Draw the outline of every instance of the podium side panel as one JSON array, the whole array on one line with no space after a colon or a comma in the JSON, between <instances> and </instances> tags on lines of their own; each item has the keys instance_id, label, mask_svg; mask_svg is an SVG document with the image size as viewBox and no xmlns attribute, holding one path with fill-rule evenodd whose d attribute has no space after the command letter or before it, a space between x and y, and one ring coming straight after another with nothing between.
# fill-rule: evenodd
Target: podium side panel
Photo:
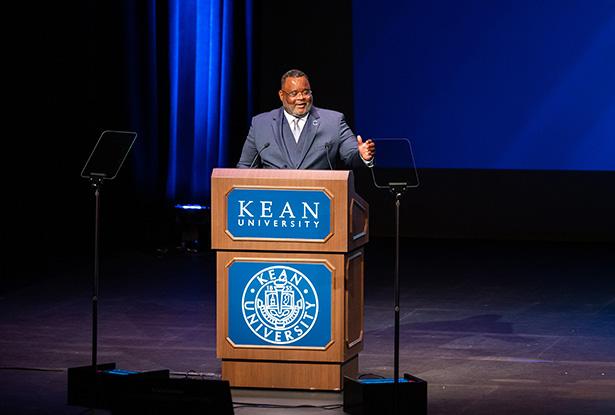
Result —
<instances>
[{"instance_id":1,"label":"podium side panel","mask_svg":"<svg viewBox=\"0 0 615 415\"><path fill-rule=\"evenodd\" d=\"M366 201L356 194L352 194L349 204L349 217L348 221L349 227L349 251L352 251L368 243L369 239L369 207Z\"/></svg>"},{"instance_id":2,"label":"podium side panel","mask_svg":"<svg viewBox=\"0 0 615 415\"><path fill-rule=\"evenodd\" d=\"M345 357L347 359L359 353L363 348L364 324L364 252L362 248L348 255L346 263L345 315Z\"/></svg>"}]
</instances>

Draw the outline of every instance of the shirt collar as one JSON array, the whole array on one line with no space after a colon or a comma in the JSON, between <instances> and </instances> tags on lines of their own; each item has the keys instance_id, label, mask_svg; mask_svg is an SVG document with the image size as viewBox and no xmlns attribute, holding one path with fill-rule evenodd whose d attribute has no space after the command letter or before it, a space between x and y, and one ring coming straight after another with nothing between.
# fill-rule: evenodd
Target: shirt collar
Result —
<instances>
[{"instance_id":1,"label":"shirt collar","mask_svg":"<svg viewBox=\"0 0 615 415\"><path fill-rule=\"evenodd\" d=\"M297 117L291 114L289 114L284 108L283 112L290 126L291 124L292 126L292 121L296 119L299 119L299 124L302 125L306 122L309 115L309 112L305 115L302 117Z\"/></svg>"}]
</instances>

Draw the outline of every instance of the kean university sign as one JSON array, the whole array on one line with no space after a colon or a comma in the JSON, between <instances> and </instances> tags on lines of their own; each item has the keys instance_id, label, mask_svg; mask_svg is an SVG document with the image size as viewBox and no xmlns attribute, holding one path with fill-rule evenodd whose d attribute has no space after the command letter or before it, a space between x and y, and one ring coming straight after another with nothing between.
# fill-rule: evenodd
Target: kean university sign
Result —
<instances>
[{"instance_id":1,"label":"kean university sign","mask_svg":"<svg viewBox=\"0 0 615 415\"><path fill-rule=\"evenodd\" d=\"M331 199L325 190L315 190L257 189L233 188L227 196L227 230L233 239L296 240L307 241L323 241L330 235L332 228Z\"/></svg>"},{"instance_id":2,"label":"kean university sign","mask_svg":"<svg viewBox=\"0 0 615 415\"><path fill-rule=\"evenodd\" d=\"M325 348L331 340L331 305L332 271L323 263L295 263L238 261L232 263L228 269L228 317L228 338L235 346L270 346L320 348Z\"/></svg>"}]
</instances>

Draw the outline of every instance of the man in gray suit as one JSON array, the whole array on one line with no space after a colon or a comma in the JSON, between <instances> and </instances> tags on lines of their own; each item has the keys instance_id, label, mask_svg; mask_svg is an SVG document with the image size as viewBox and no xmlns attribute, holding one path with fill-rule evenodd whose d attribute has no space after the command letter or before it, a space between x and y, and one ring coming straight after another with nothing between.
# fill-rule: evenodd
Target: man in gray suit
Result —
<instances>
[{"instance_id":1,"label":"man in gray suit","mask_svg":"<svg viewBox=\"0 0 615 415\"><path fill-rule=\"evenodd\" d=\"M312 92L307 75L301 71L294 69L287 72L282 76L279 97L282 103L282 107L254 117L237 166L242 169L255 167L287 169L333 169L340 163L347 169L372 165L375 152L375 144L371 139L364 142L360 136L355 137L341 113L312 106Z\"/></svg>"}]
</instances>

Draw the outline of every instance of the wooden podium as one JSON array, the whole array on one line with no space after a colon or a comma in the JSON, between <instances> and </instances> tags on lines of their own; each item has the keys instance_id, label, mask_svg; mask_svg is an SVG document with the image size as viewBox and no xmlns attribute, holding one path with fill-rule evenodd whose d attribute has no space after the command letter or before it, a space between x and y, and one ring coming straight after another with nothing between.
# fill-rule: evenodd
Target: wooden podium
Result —
<instances>
[{"instance_id":1,"label":"wooden podium","mask_svg":"<svg viewBox=\"0 0 615 415\"><path fill-rule=\"evenodd\" d=\"M368 240L368 204L354 190L352 171L234 169L214 169L212 176L212 248L217 250L217 355L222 361L222 377L236 387L330 390L342 390L344 376L356 377L358 369L358 354L363 348L363 281L364 255L362 247Z\"/></svg>"}]
</instances>

